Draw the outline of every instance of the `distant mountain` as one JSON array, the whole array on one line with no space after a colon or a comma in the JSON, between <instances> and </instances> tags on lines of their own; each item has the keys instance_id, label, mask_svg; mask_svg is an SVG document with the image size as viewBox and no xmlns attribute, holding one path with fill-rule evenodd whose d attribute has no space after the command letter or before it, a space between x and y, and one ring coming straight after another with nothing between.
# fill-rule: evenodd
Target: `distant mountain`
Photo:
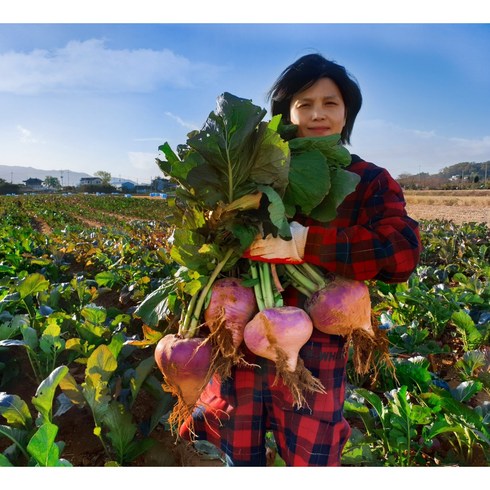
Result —
<instances>
[{"instance_id":1,"label":"distant mountain","mask_svg":"<svg viewBox=\"0 0 490 490\"><path fill-rule=\"evenodd\" d=\"M116 187L121 185L121 184L129 182L130 183L135 184L137 183L130 179L115 178L112 178L110 182L111 185L116 186Z\"/></svg>"},{"instance_id":2,"label":"distant mountain","mask_svg":"<svg viewBox=\"0 0 490 490\"><path fill-rule=\"evenodd\" d=\"M25 180L32 178L36 178L44 181L47 176L58 178L59 182L64 186L78 186L81 178L84 177L93 177L89 173L77 172L70 170L44 170L31 167L0 165L0 178L4 179L6 182L16 184L23 184Z\"/></svg>"}]
</instances>

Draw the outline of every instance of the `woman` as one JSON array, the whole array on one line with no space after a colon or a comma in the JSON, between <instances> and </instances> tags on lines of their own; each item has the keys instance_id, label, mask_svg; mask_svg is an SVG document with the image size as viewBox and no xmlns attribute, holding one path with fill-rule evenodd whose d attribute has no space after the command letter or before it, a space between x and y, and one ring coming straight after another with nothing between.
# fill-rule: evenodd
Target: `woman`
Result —
<instances>
[{"instance_id":1,"label":"woman","mask_svg":"<svg viewBox=\"0 0 490 490\"><path fill-rule=\"evenodd\" d=\"M316 330L299 353L306 367L324 384L326 393L305 394L308 407L294 408L290 392L276 376L274 363L254 355L245 348L246 360L259 367L236 367L230 378L222 382L215 377L207 386L193 415L195 435L214 444L226 454L231 465L262 466L266 464L265 432L272 430L280 455L289 466L340 466L342 450L350 435L350 427L343 415L347 358L344 354L344 339L339 336L327 335ZM406 215L403 191L386 170L352 155L352 162L346 169L359 175L360 183L338 208L336 218L325 224L300 215L295 216L291 229L293 239L287 241L270 236L255 240L247 254L256 260L270 261L307 262L321 267L326 271L356 280L378 279L390 283L405 282L417 265L421 247L417 223ZM342 143L348 145L356 116L362 104L362 96L358 85L343 67L317 54L303 56L283 71L269 92L272 114L282 114L285 121L297 126L297 137L316 137L340 134ZM284 294L284 304L301 306L305 298L290 287ZM189 424L184 424L180 432L183 437L189 438Z\"/></svg>"}]
</instances>

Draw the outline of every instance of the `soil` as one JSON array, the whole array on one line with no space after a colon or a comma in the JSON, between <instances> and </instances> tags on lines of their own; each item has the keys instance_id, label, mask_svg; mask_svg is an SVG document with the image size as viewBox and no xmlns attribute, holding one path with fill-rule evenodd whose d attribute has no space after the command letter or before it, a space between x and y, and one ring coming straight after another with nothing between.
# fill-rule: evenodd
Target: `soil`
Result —
<instances>
[{"instance_id":1,"label":"soil","mask_svg":"<svg viewBox=\"0 0 490 490\"><path fill-rule=\"evenodd\" d=\"M433 204L413 204L408 200L406 207L407 212L414 220L449 220L458 225L468 222L485 223L490 226L490 209L485 207L465 206L456 206Z\"/></svg>"}]
</instances>

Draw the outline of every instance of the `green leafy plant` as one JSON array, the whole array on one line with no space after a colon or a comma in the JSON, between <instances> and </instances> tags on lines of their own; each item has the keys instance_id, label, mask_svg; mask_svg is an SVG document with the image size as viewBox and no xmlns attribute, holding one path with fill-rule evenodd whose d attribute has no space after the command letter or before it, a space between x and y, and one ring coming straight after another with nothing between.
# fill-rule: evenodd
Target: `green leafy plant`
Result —
<instances>
[{"instance_id":1,"label":"green leafy plant","mask_svg":"<svg viewBox=\"0 0 490 490\"><path fill-rule=\"evenodd\" d=\"M482 413L467 406L464 401L475 394L474 384L468 391L468 385L463 385L462 394L459 400L455 398L452 393L442 389L434 388L431 393L425 393L420 395L432 412L440 415L429 428L426 434L427 439L431 439L437 436L443 437L453 448L453 454L447 458L465 465L471 464L475 455L475 451L480 448L488 463L490 456L489 450L490 444L490 433L488 429L488 417Z\"/></svg>"},{"instance_id":2,"label":"green leafy plant","mask_svg":"<svg viewBox=\"0 0 490 490\"><path fill-rule=\"evenodd\" d=\"M133 419L131 408L143 383L154 368L154 359L150 357L143 361L133 370L124 372L130 387L129 402L123 402L118 400L114 392L115 388L114 380L118 364L117 358L123 346L123 339L119 336L115 336L109 345L102 344L95 349L87 360L84 381L79 385L71 375L67 374L60 385L65 396L65 410L71 404L79 407L88 406L92 413L94 421L94 434L99 438L108 458L114 458L114 463L118 465L126 464L145 452L152 446L154 440L138 432L138 428ZM173 401L169 395L164 393L160 388L159 396L161 402L158 407L157 414L153 416L146 430L147 435L157 424L159 420L171 408Z\"/></svg>"},{"instance_id":3,"label":"green leafy plant","mask_svg":"<svg viewBox=\"0 0 490 490\"><path fill-rule=\"evenodd\" d=\"M353 390L358 397L352 397L346 400L345 407L346 413L360 416L366 430L366 437L360 438L358 432L354 433L354 438L347 449L344 461L349 462L372 462L372 456L365 457L370 452L377 453L376 461L382 460L386 466L412 466L422 449L422 445L418 443L418 436L421 428L432 421L433 416L429 408L421 406L412 402L406 386L402 386L388 393L386 402L373 392L360 388ZM366 406L366 402L371 406L372 411Z\"/></svg>"},{"instance_id":4,"label":"green leafy plant","mask_svg":"<svg viewBox=\"0 0 490 490\"><path fill-rule=\"evenodd\" d=\"M490 324L484 325L480 328L474 322L469 314L462 310L452 313L451 320L460 334L463 341L465 351L473 350L488 344L488 340L490 339Z\"/></svg>"},{"instance_id":5,"label":"green leafy plant","mask_svg":"<svg viewBox=\"0 0 490 490\"><path fill-rule=\"evenodd\" d=\"M171 255L173 232L177 225L200 226L204 212L194 200L187 209L179 195L165 199L127 199L121 196L72 195L0 196L0 341L25 341L22 332L27 326L35 330L37 340L34 355L42 359L38 383L49 376L54 353L41 350L41 339L47 327L59 326L64 349L57 349L54 365L69 366L80 390L85 380L81 371L96 348L103 344L116 354L117 365L102 393L110 399L110 412L97 426L106 447L107 464L133 464L129 443L153 436L152 431L160 425L168 429L167 416L175 400L162 390L160 373L151 374L152 348L163 334L176 328L188 301L202 289L214 266L211 260L199 273L176 262ZM371 291L374 314L386 313L392 321L386 330L394 372L378 365L378 370L360 376L349 369L347 375L352 388L365 388L377 395L388 413L393 403L388 393L400 384L407 386L408 403L425 407L431 414L428 424L415 424L416 436L412 432L410 465L437 466L488 465L490 409L490 378L487 335L490 318L488 280L490 273L490 237L487 224L462 224L421 220L421 235L424 246L419 267L405 284L372 283ZM344 465L397 465L408 449L388 450L382 439L381 423L375 409L363 396L348 396L346 415L353 430L344 452ZM38 428L33 412L26 426L3 422L9 435L1 434L1 465L57 464L51 456L58 446L61 465L62 442L52 439L53 427L47 426L38 434L38 462L26 448ZM0 389L9 397L20 396L28 402L22 389L31 374L20 362L29 349L24 345L0 346ZM193 148L177 148L178 161L172 162L173 171L188 171L200 159ZM204 249L195 249L196 242L181 253L184 261L194 260L198 267L214 256L207 249L208 237L203 236ZM50 424L59 424L66 410L78 411L64 391L56 399ZM312 185L312 175L301 175L301 152L290 155L289 172L304 179L303 191ZM53 231L42 234L34 230L33 222L45 222ZM239 237L248 237L243 228L235 234L226 229L226 236L241 244ZM459 326L452 320L453 313L466 312ZM134 426L123 435L117 435L119 417L122 427ZM72 464L84 464L70 446ZM142 401L146 404L145 420L138 420ZM21 399L9 398L22 414ZM87 226L86 219L97 220L102 227ZM270 203L266 193L263 203L266 218ZM335 188L333 173L323 181ZM48 329L45 348L58 336L49 339ZM25 453L10 438L18 439ZM150 392L153 412L147 405ZM92 410L82 396L80 403ZM312 160L319 161L318 154L311 153ZM462 382L454 385L455 373ZM277 130L287 141L279 124ZM386 414L387 431L391 427Z\"/></svg>"},{"instance_id":6,"label":"green leafy plant","mask_svg":"<svg viewBox=\"0 0 490 490\"><path fill-rule=\"evenodd\" d=\"M58 319L64 314L51 316L41 321L37 320L37 328L32 328L26 317L21 323L19 316L13 317L18 319L16 323L22 339L8 339L0 341L0 347L11 347L20 346L25 348L32 368L35 379L39 382L56 367L60 354L65 350L65 341L61 336L61 330Z\"/></svg>"},{"instance_id":7,"label":"green leafy plant","mask_svg":"<svg viewBox=\"0 0 490 490\"><path fill-rule=\"evenodd\" d=\"M0 425L0 436L9 439L12 443L0 456L0 466L26 465L31 466L72 466L68 461L60 457L64 446L63 442L56 442L58 427L53 421L52 406L56 388L68 371L67 366L59 366L40 384L32 401L33 406L38 410L38 418L34 420L29 410L27 403L18 396L0 392L0 415L6 419L7 425Z\"/></svg>"},{"instance_id":8,"label":"green leafy plant","mask_svg":"<svg viewBox=\"0 0 490 490\"><path fill-rule=\"evenodd\" d=\"M479 372L486 367L488 371L490 366L485 353L483 350L470 350L465 352L464 352L463 356L456 362L456 366L458 369L462 379L466 381L477 377Z\"/></svg>"}]
</instances>

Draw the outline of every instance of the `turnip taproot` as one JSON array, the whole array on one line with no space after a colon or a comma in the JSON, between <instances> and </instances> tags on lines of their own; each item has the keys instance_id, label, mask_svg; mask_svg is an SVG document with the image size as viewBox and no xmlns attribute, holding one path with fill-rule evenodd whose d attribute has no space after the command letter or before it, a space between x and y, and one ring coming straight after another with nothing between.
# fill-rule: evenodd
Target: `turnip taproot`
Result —
<instances>
[{"instance_id":1,"label":"turnip taproot","mask_svg":"<svg viewBox=\"0 0 490 490\"><path fill-rule=\"evenodd\" d=\"M281 378L284 383L291 391L295 405L300 408L306 404L304 391L325 393L322 383L311 374L304 364L299 355L300 348L309 340L313 331L313 327L310 317L303 309L292 306L283 306L281 297L279 293L271 294L272 288L270 265L264 262L257 265L250 260L251 275L260 279L255 288L259 311L247 324L244 331L244 342L250 350L257 355L273 361L276 367L276 379Z\"/></svg>"},{"instance_id":2,"label":"turnip taproot","mask_svg":"<svg viewBox=\"0 0 490 490\"><path fill-rule=\"evenodd\" d=\"M180 427L192 412L195 404L205 386L213 375L210 367L212 363L212 345L203 337L184 338L177 334L168 334L160 339L154 353L156 363L164 377L163 389L176 397L177 402L168 420L171 427Z\"/></svg>"},{"instance_id":3,"label":"turnip taproot","mask_svg":"<svg viewBox=\"0 0 490 490\"><path fill-rule=\"evenodd\" d=\"M304 308L310 317L315 328L327 334L347 337L346 351L352 339L354 350L353 362L357 373L366 373L374 362L374 352L379 351L389 364L388 345L386 336L381 330L373 328L373 317L369 289L363 281L358 281L332 274L326 277L315 267L310 264L303 264L299 265L285 265L285 269L292 282L307 298Z\"/></svg>"},{"instance_id":4,"label":"turnip taproot","mask_svg":"<svg viewBox=\"0 0 490 490\"><path fill-rule=\"evenodd\" d=\"M215 281L212 287L209 302L204 311L205 322L211 333L210 338L219 352L219 360L217 368L217 374L224 378L228 377L234 364L244 363L243 353L240 349L243 339L245 324L257 313L258 309L253 289L243 285L241 279L234 277L223 277Z\"/></svg>"}]
</instances>

